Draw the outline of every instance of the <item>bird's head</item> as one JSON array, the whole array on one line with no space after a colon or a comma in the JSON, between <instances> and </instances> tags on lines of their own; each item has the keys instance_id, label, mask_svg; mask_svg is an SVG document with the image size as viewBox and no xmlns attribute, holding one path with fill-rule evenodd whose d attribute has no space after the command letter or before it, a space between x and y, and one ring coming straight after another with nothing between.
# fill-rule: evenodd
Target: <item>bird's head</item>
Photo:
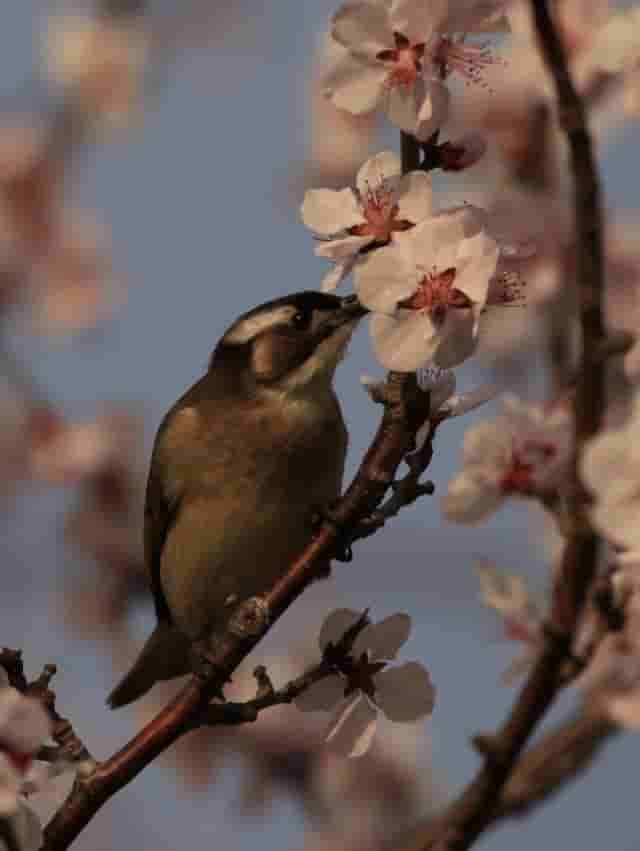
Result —
<instances>
[{"instance_id":1,"label":"bird's head","mask_svg":"<svg viewBox=\"0 0 640 851\"><path fill-rule=\"evenodd\" d=\"M360 318L367 312L354 297L341 298L320 292L305 291L265 303L245 313L234 322L221 339L212 356L211 369L221 368L241 380L257 387L270 388L286 393L303 392L314 387L330 386L337 365Z\"/></svg>"}]
</instances>

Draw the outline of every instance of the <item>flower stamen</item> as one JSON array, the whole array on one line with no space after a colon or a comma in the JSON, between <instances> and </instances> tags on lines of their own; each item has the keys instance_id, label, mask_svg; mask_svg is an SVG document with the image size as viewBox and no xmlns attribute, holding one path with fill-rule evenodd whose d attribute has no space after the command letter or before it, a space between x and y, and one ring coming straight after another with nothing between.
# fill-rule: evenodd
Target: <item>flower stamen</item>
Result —
<instances>
[{"instance_id":1,"label":"flower stamen","mask_svg":"<svg viewBox=\"0 0 640 851\"><path fill-rule=\"evenodd\" d=\"M456 268L449 268L440 273L433 272L422 279L413 295L399 303L399 307L419 311L425 311L429 313L434 323L439 324L443 323L450 308L462 309L472 307L472 302L465 294L453 286L456 275Z\"/></svg>"},{"instance_id":2,"label":"flower stamen","mask_svg":"<svg viewBox=\"0 0 640 851\"><path fill-rule=\"evenodd\" d=\"M388 89L396 87L408 89L415 84L416 80L423 70L423 59L426 47L424 42L413 43L403 34L394 30L395 48L387 49L378 52L377 59L383 63L391 65L385 84Z\"/></svg>"}]
</instances>

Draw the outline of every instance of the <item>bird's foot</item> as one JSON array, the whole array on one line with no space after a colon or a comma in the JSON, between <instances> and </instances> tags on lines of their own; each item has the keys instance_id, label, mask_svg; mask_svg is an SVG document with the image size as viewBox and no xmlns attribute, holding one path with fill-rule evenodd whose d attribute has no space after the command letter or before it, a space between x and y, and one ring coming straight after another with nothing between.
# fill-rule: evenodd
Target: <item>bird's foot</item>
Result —
<instances>
[{"instance_id":1,"label":"bird's foot","mask_svg":"<svg viewBox=\"0 0 640 851\"><path fill-rule=\"evenodd\" d=\"M212 697L221 700L225 700L223 689L224 683L230 681L228 674L212 659L211 652L208 640L194 641L190 649L190 664L193 674L200 680L209 684L216 682Z\"/></svg>"},{"instance_id":2,"label":"bird's foot","mask_svg":"<svg viewBox=\"0 0 640 851\"><path fill-rule=\"evenodd\" d=\"M334 501L328 505L316 508L312 517L312 522L314 531L319 531L323 524L328 524L333 527L337 538L333 558L339 561L347 563L353 560L353 553L351 548L350 531L346 528L344 523L337 516L335 510L338 501Z\"/></svg>"}]
</instances>

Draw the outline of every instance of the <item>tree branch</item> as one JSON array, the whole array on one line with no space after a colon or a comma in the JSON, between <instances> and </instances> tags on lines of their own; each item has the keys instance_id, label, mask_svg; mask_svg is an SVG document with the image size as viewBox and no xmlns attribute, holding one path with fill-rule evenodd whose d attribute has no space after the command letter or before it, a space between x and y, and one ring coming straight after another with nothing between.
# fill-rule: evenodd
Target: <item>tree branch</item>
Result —
<instances>
[{"instance_id":1,"label":"tree branch","mask_svg":"<svg viewBox=\"0 0 640 851\"><path fill-rule=\"evenodd\" d=\"M521 817L534 808L543 804L590 767L592 761L606 743L614 736L621 732L621 728L598 711L592 711L584 704L576 714L540 739L521 756L502 792L499 802L491 811L486 827L490 827L507 818ZM399 841L393 844L394 851L419 851L423 849L435 850L449 824L447 811L441 815L430 819Z\"/></svg>"}]
</instances>

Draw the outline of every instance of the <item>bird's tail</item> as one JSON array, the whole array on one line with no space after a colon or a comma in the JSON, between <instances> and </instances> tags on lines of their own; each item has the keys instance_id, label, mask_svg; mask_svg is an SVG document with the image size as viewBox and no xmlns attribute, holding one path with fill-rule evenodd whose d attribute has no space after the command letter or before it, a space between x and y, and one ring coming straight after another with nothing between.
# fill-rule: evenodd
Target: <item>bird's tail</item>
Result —
<instances>
[{"instance_id":1,"label":"bird's tail","mask_svg":"<svg viewBox=\"0 0 640 851\"><path fill-rule=\"evenodd\" d=\"M188 673L190 669L189 658L189 641L174 625L160 622L145 644L138 658L131 669L111 692L106 701L111 708L115 709L130 703L144 694L158 681L171 679Z\"/></svg>"}]
</instances>

